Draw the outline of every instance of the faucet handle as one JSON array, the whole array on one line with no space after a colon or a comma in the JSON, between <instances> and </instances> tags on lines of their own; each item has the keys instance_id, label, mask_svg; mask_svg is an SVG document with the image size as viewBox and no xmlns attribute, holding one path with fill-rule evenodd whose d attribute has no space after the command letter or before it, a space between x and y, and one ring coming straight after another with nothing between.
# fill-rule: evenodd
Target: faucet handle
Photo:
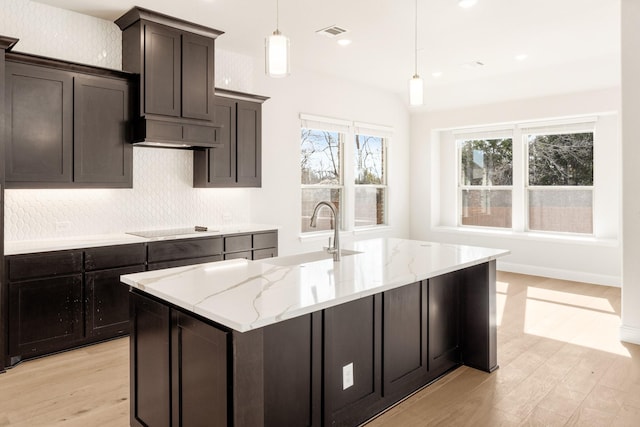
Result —
<instances>
[{"instance_id":1,"label":"faucet handle","mask_svg":"<svg viewBox=\"0 0 640 427\"><path fill-rule=\"evenodd\" d=\"M329 236L328 241L328 246L324 246L323 249L327 251L329 253L334 253L336 249L336 248L332 246L331 239L332 241L331 236Z\"/></svg>"}]
</instances>

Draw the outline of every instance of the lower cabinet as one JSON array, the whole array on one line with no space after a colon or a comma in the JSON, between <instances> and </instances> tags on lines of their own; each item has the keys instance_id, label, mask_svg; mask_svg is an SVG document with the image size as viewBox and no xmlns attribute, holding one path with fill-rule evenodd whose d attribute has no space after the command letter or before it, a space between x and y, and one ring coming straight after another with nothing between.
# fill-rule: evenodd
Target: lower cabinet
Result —
<instances>
[{"instance_id":1,"label":"lower cabinet","mask_svg":"<svg viewBox=\"0 0 640 427\"><path fill-rule=\"evenodd\" d=\"M145 271L146 248L144 244L114 246L11 256L6 257L6 269L8 281L8 301L9 311L7 328L9 343L6 365L10 366L24 359L54 352L129 333L129 315L128 288L120 283L120 275Z\"/></svg>"},{"instance_id":2,"label":"lower cabinet","mask_svg":"<svg viewBox=\"0 0 640 427\"><path fill-rule=\"evenodd\" d=\"M131 400L130 421L133 426L226 426L228 417L227 394L228 389L227 372L227 333L159 302L132 292L130 298L131 303L132 329L130 349L131 371Z\"/></svg>"}]
</instances>

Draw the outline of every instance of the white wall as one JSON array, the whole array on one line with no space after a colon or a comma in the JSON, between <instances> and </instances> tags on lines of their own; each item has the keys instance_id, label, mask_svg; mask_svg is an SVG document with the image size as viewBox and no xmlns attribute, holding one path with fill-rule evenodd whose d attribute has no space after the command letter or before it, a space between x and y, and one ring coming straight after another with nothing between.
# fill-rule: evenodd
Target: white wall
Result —
<instances>
[{"instance_id":1,"label":"white wall","mask_svg":"<svg viewBox=\"0 0 640 427\"><path fill-rule=\"evenodd\" d=\"M251 217L253 221L281 224L282 228L280 234L280 254L287 254L295 252L317 250L326 244L326 238L302 242L299 237L301 208L300 185L300 113L304 113L394 127L394 134L389 143L388 164L389 206L389 227L383 231L341 235L342 241L387 235L401 237L409 237L409 172L407 166L409 162L409 115L406 106L399 97L368 87L293 68L292 75L284 79L271 79L264 76L263 70L256 71L256 92L273 97L263 105L263 189L252 190L251 207Z\"/></svg>"},{"instance_id":2,"label":"white wall","mask_svg":"<svg viewBox=\"0 0 640 427\"><path fill-rule=\"evenodd\" d=\"M620 156L617 113L621 95L618 88L607 90L507 102L455 110L416 113L411 116L411 200L411 234L413 238L509 249L513 253L499 261L498 267L503 270L603 284L620 286L621 281L620 202ZM559 118L582 115L599 115L594 144L596 153L594 203L594 229L596 238L574 240L507 232L490 232L456 228L456 150L452 139L447 137L446 129Z\"/></svg>"},{"instance_id":3,"label":"white wall","mask_svg":"<svg viewBox=\"0 0 640 427\"><path fill-rule=\"evenodd\" d=\"M281 254L305 248L298 239L300 207L299 140L299 113L303 112L394 126L396 130L389 156L390 216L392 226L383 233L408 236L408 171L406 167L409 158L408 113L400 98L354 83L336 80L295 69L290 78L277 80L264 77L263 59L216 48L216 86L266 95L272 98L263 105L263 189L192 189L192 152L134 147L134 189L92 190L6 190L5 195L5 240L22 240L105 233L200 224L215 226L250 222L267 223L281 226ZM21 39L15 50L116 69L121 68L121 32L114 23L26 0L1 0L0 33ZM312 251L326 242L306 244Z\"/></svg>"},{"instance_id":4,"label":"white wall","mask_svg":"<svg viewBox=\"0 0 640 427\"><path fill-rule=\"evenodd\" d=\"M640 58L637 54L640 50L640 3L635 0L622 0L621 6L622 74L622 116L621 121L623 164L623 265L622 316L621 336L624 341L640 344L640 198Z\"/></svg>"}]
</instances>

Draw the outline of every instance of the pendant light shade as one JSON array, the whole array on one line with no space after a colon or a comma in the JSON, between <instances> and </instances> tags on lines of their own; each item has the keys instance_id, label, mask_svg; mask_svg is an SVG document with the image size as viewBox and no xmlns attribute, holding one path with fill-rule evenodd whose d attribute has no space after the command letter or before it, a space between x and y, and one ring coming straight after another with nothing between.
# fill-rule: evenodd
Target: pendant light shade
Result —
<instances>
[{"instance_id":1,"label":"pendant light shade","mask_svg":"<svg viewBox=\"0 0 640 427\"><path fill-rule=\"evenodd\" d=\"M265 41L265 71L268 76L273 77L285 77L290 74L290 45L289 38L282 34L278 28L279 23L278 21L279 9L277 0L276 21L276 29L273 34L267 37Z\"/></svg>"},{"instance_id":2,"label":"pendant light shade","mask_svg":"<svg viewBox=\"0 0 640 427\"><path fill-rule=\"evenodd\" d=\"M417 58L418 54L417 45L417 29L418 17L417 0L415 0L415 66L414 73L413 77L409 80L409 102L411 106L419 106L423 104L423 96L424 86L422 78L418 75L417 68Z\"/></svg>"},{"instance_id":3,"label":"pendant light shade","mask_svg":"<svg viewBox=\"0 0 640 427\"><path fill-rule=\"evenodd\" d=\"M284 77L290 74L289 51L290 46L289 39L277 30L265 40L266 57L265 72L271 77Z\"/></svg>"},{"instance_id":4,"label":"pendant light shade","mask_svg":"<svg viewBox=\"0 0 640 427\"><path fill-rule=\"evenodd\" d=\"M419 106L423 104L423 94L424 88L423 83L423 79L416 74L410 79L409 84L409 98L411 106Z\"/></svg>"}]
</instances>

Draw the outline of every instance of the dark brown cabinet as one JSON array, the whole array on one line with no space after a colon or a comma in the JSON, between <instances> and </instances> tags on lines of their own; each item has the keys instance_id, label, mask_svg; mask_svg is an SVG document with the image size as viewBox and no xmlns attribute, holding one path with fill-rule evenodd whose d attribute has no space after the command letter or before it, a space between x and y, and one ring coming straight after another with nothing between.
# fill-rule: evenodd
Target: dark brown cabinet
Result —
<instances>
[{"instance_id":1,"label":"dark brown cabinet","mask_svg":"<svg viewBox=\"0 0 640 427\"><path fill-rule=\"evenodd\" d=\"M228 414L227 395L227 332L210 326L201 320L136 293L131 293L132 329L131 348L132 371L131 426L211 425L216 426L226 426Z\"/></svg>"},{"instance_id":2,"label":"dark brown cabinet","mask_svg":"<svg viewBox=\"0 0 640 427\"><path fill-rule=\"evenodd\" d=\"M456 272L439 276L429 280L429 322L428 326L429 346L429 368L432 370L445 371L456 366L461 363L460 330L460 287L464 280L464 273Z\"/></svg>"},{"instance_id":3,"label":"dark brown cabinet","mask_svg":"<svg viewBox=\"0 0 640 427\"><path fill-rule=\"evenodd\" d=\"M128 127L130 123L130 85L128 80L103 78L94 76L75 76L74 81L74 113L73 182L81 184L114 187L132 187L132 147L128 142Z\"/></svg>"},{"instance_id":4,"label":"dark brown cabinet","mask_svg":"<svg viewBox=\"0 0 640 427\"><path fill-rule=\"evenodd\" d=\"M219 96L215 96L215 120L220 126L216 141L219 145L214 148L194 152L194 187L261 187L261 181L262 119L261 104L268 98L252 95L254 101L242 100Z\"/></svg>"},{"instance_id":5,"label":"dark brown cabinet","mask_svg":"<svg viewBox=\"0 0 640 427\"><path fill-rule=\"evenodd\" d=\"M224 260L242 258L250 260L256 260L273 257L277 257L278 237L277 231L271 231L262 233L248 234L230 235L224 237Z\"/></svg>"},{"instance_id":6,"label":"dark brown cabinet","mask_svg":"<svg viewBox=\"0 0 640 427\"><path fill-rule=\"evenodd\" d=\"M148 243L148 269L152 270L218 261L222 260L223 245L221 237L203 237L205 238L182 239L161 241L157 241Z\"/></svg>"},{"instance_id":7,"label":"dark brown cabinet","mask_svg":"<svg viewBox=\"0 0 640 427\"><path fill-rule=\"evenodd\" d=\"M144 244L132 244L88 249L8 256L5 265L8 282L8 328L9 344L7 365L12 365L24 359L70 348L96 341L111 338L128 333L129 313L128 288L120 283L120 275L145 271L146 249Z\"/></svg>"},{"instance_id":8,"label":"dark brown cabinet","mask_svg":"<svg viewBox=\"0 0 640 427\"><path fill-rule=\"evenodd\" d=\"M72 64L29 55L11 53L8 58L6 69L6 152L5 159L7 188L62 188L85 187L119 188L132 186L132 148L127 140L130 108L129 76L119 72Z\"/></svg>"},{"instance_id":9,"label":"dark brown cabinet","mask_svg":"<svg viewBox=\"0 0 640 427\"><path fill-rule=\"evenodd\" d=\"M13 183L32 183L35 188L39 182L49 184L55 183L64 184L72 182L73 132L73 76L70 72L26 64L6 62L6 122L5 163L7 183L10 189Z\"/></svg>"},{"instance_id":10,"label":"dark brown cabinet","mask_svg":"<svg viewBox=\"0 0 640 427\"><path fill-rule=\"evenodd\" d=\"M129 318L128 287L120 283L120 275L145 271L146 252L144 244L126 245L85 249L84 256L85 278L84 282L85 290L85 335L88 340L110 338L129 333Z\"/></svg>"},{"instance_id":11,"label":"dark brown cabinet","mask_svg":"<svg viewBox=\"0 0 640 427\"><path fill-rule=\"evenodd\" d=\"M184 21L141 8L135 7L115 21L123 32L123 69L141 75L137 95L136 121L133 134L133 142L147 144L169 143L210 147L216 146L216 125L214 121L214 43L220 31Z\"/></svg>"},{"instance_id":12,"label":"dark brown cabinet","mask_svg":"<svg viewBox=\"0 0 640 427\"><path fill-rule=\"evenodd\" d=\"M8 365L17 362L24 357L30 357L67 348L78 343L83 337L83 321L82 299L83 293L82 270L82 251L60 251L43 254L14 256L8 257L5 267L8 279L8 326L9 332Z\"/></svg>"}]
</instances>

